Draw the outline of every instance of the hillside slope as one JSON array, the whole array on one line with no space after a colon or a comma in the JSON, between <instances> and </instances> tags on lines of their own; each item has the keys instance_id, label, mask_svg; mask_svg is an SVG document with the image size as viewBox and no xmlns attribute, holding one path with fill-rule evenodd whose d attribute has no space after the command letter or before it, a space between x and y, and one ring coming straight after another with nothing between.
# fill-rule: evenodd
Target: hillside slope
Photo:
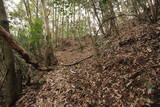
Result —
<instances>
[{"instance_id":1,"label":"hillside slope","mask_svg":"<svg viewBox=\"0 0 160 107\"><path fill-rule=\"evenodd\" d=\"M127 30L122 32L121 36L111 40L113 41L111 45L113 51L108 51L102 52L101 57L103 69L101 72L97 72L94 67L94 60L91 58L84 61L79 64L72 66L57 66L54 72L49 72L42 76L46 83L40 88L38 93L32 95L30 91L23 98L18 101L17 105L22 106L31 107L31 106L35 107L39 106L46 107L65 107L63 106L72 107L149 107L150 104L153 107L158 107L160 103L160 93L159 95L160 87L160 29L160 25L149 25L144 24L140 25L137 25ZM86 47L82 53L76 50L72 51L68 51L68 50L57 52L57 56L61 63L70 63L84 58L92 54L90 48L91 47Z\"/></svg>"}]
</instances>

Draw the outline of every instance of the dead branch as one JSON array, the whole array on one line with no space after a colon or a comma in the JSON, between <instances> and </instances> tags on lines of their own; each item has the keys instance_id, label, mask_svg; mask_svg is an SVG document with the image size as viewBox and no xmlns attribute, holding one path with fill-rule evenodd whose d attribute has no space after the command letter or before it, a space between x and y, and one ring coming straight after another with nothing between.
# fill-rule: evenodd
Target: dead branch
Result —
<instances>
[{"instance_id":1,"label":"dead branch","mask_svg":"<svg viewBox=\"0 0 160 107\"><path fill-rule=\"evenodd\" d=\"M35 69L43 71L53 70L53 67L42 67L39 63L34 60L33 61L33 57L32 59L30 55L23 47L19 46L21 45L19 44L12 38L10 33L5 30L1 25L0 27L0 37L2 37L6 42L9 46L17 52L18 52L18 53L26 62L27 63L32 65Z\"/></svg>"},{"instance_id":2,"label":"dead branch","mask_svg":"<svg viewBox=\"0 0 160 107\"><path fill-rule=\"evenodd\" d=\"M85 58L75 62L70 64L66 64L60 65L58 66L73 66L78 64L81 63L81 62L93 57L93 55L91 55Z\"/></svg>"}]
</instances>

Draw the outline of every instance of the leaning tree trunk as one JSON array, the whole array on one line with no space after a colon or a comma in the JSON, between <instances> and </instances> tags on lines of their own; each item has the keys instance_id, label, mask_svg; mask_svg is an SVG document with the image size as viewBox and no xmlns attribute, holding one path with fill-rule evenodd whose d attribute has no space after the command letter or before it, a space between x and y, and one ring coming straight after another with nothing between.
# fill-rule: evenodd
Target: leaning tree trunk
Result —
<instances>
[{"instance_id":1,"label":"leaning tree trunk","mask_svg":"<svg viewBox=\"0 0 160 107\"><path fill-rule=\"evenodd\" d=\"M4 55L4 59L6 67L7 74L6 77L6 83L5 85L6 91L5 95L6 93L6 107L9 107L13 105L16 99L16 76L14 62L14 56L12 50L11 51L10 47L8 47L6 42L4 41L2 45L3 45ZM6 13L4 5L3 0L0 0L0 14L1 12L0 19L0 25L4 27L8 32L9 30L9 24L8 22Z\"/></svg>"},{"instance_id":2,"label":"leaning tree trunk","mask_svg":"<svg viewBox=\"0 0 160 107\"><path fill-rule=\"evenodd\" d=\"M42 9L43 13L44 21L46 33L46 40L48 44L45 55L46 55L46 57L45 62L46 60L46 65L48 65L48 66L57 64L57 60L53 52L53 48L51 40L52 38L51 37L51 33L49 24L49 20L47 15L47 11L45 5L45 0L41 0L42 5Z\"/></svg>"}]
</instances>

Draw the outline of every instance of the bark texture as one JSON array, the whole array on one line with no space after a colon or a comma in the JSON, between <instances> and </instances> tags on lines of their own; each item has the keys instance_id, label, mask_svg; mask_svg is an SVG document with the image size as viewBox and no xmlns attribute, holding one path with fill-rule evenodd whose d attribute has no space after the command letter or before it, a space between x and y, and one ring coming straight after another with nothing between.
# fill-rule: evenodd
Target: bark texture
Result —
<instances>
[{"instance_id":1,"label":"bark texture","mask_svg":"<svg viewBox=\"0 0 160 107\"><path fill-rule=\"evenodd\" d=\"M6 98L6 107L11 107L14 103L16 99L17 95L16 90L15 84L16 86L16 76L14 62L14 56L12 51L5 41L4 40L2 44L3 48L4 52L3 51L4 56L4 60L6 67L7 74L6 75L6 81L5 86L6 92L5 90L6 94L5 92ZM8 22L6 13L4 5L3 0L0 0L0 14L1 12L0 19L0 25L4 27L5 30L9 32L9 24ZM1 32L0 35L2 35ZM3 39L5 38L0 38Z\"/></svg>"}]
</instances>

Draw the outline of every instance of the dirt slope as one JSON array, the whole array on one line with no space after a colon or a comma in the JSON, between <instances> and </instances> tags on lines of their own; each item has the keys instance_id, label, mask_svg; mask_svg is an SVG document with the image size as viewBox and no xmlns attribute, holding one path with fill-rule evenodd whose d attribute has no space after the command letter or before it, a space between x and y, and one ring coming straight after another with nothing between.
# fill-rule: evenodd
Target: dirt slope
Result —
<instances>
[{"instance_id":1,"label":"dirt slope","mask_svg":"<svg viewBox=\"0 0 160 107\"><path fill-rule=\"evenodd\" d=\"M121 36L116 38L112 39L112 45L113 51L109 51L101 52L103 54L101 55L103 70L97 73L93 66L94 60L91 58L84 61L77 65L65 67L60 66L56 67L55 71L46 73L43 78L46 82L40 89L37 93L32 95L33 90L26 94L30 95L23 98L24 99L30 99L31 101L24 100L20 100L17 104L22 106L31 107L31 106L36 107L40 106L43 107L89 107L149 107L150 104L153 107L159 107L160 96L159 92L160 88L160 34L159 25L137 25L123 32ZM91 55L91 50L87 46L82 53L76 50L72 51L68 51L68 50L57 52L57 56L61 63L66 64L79 60Z\"/></svg>"}]
</instances>

